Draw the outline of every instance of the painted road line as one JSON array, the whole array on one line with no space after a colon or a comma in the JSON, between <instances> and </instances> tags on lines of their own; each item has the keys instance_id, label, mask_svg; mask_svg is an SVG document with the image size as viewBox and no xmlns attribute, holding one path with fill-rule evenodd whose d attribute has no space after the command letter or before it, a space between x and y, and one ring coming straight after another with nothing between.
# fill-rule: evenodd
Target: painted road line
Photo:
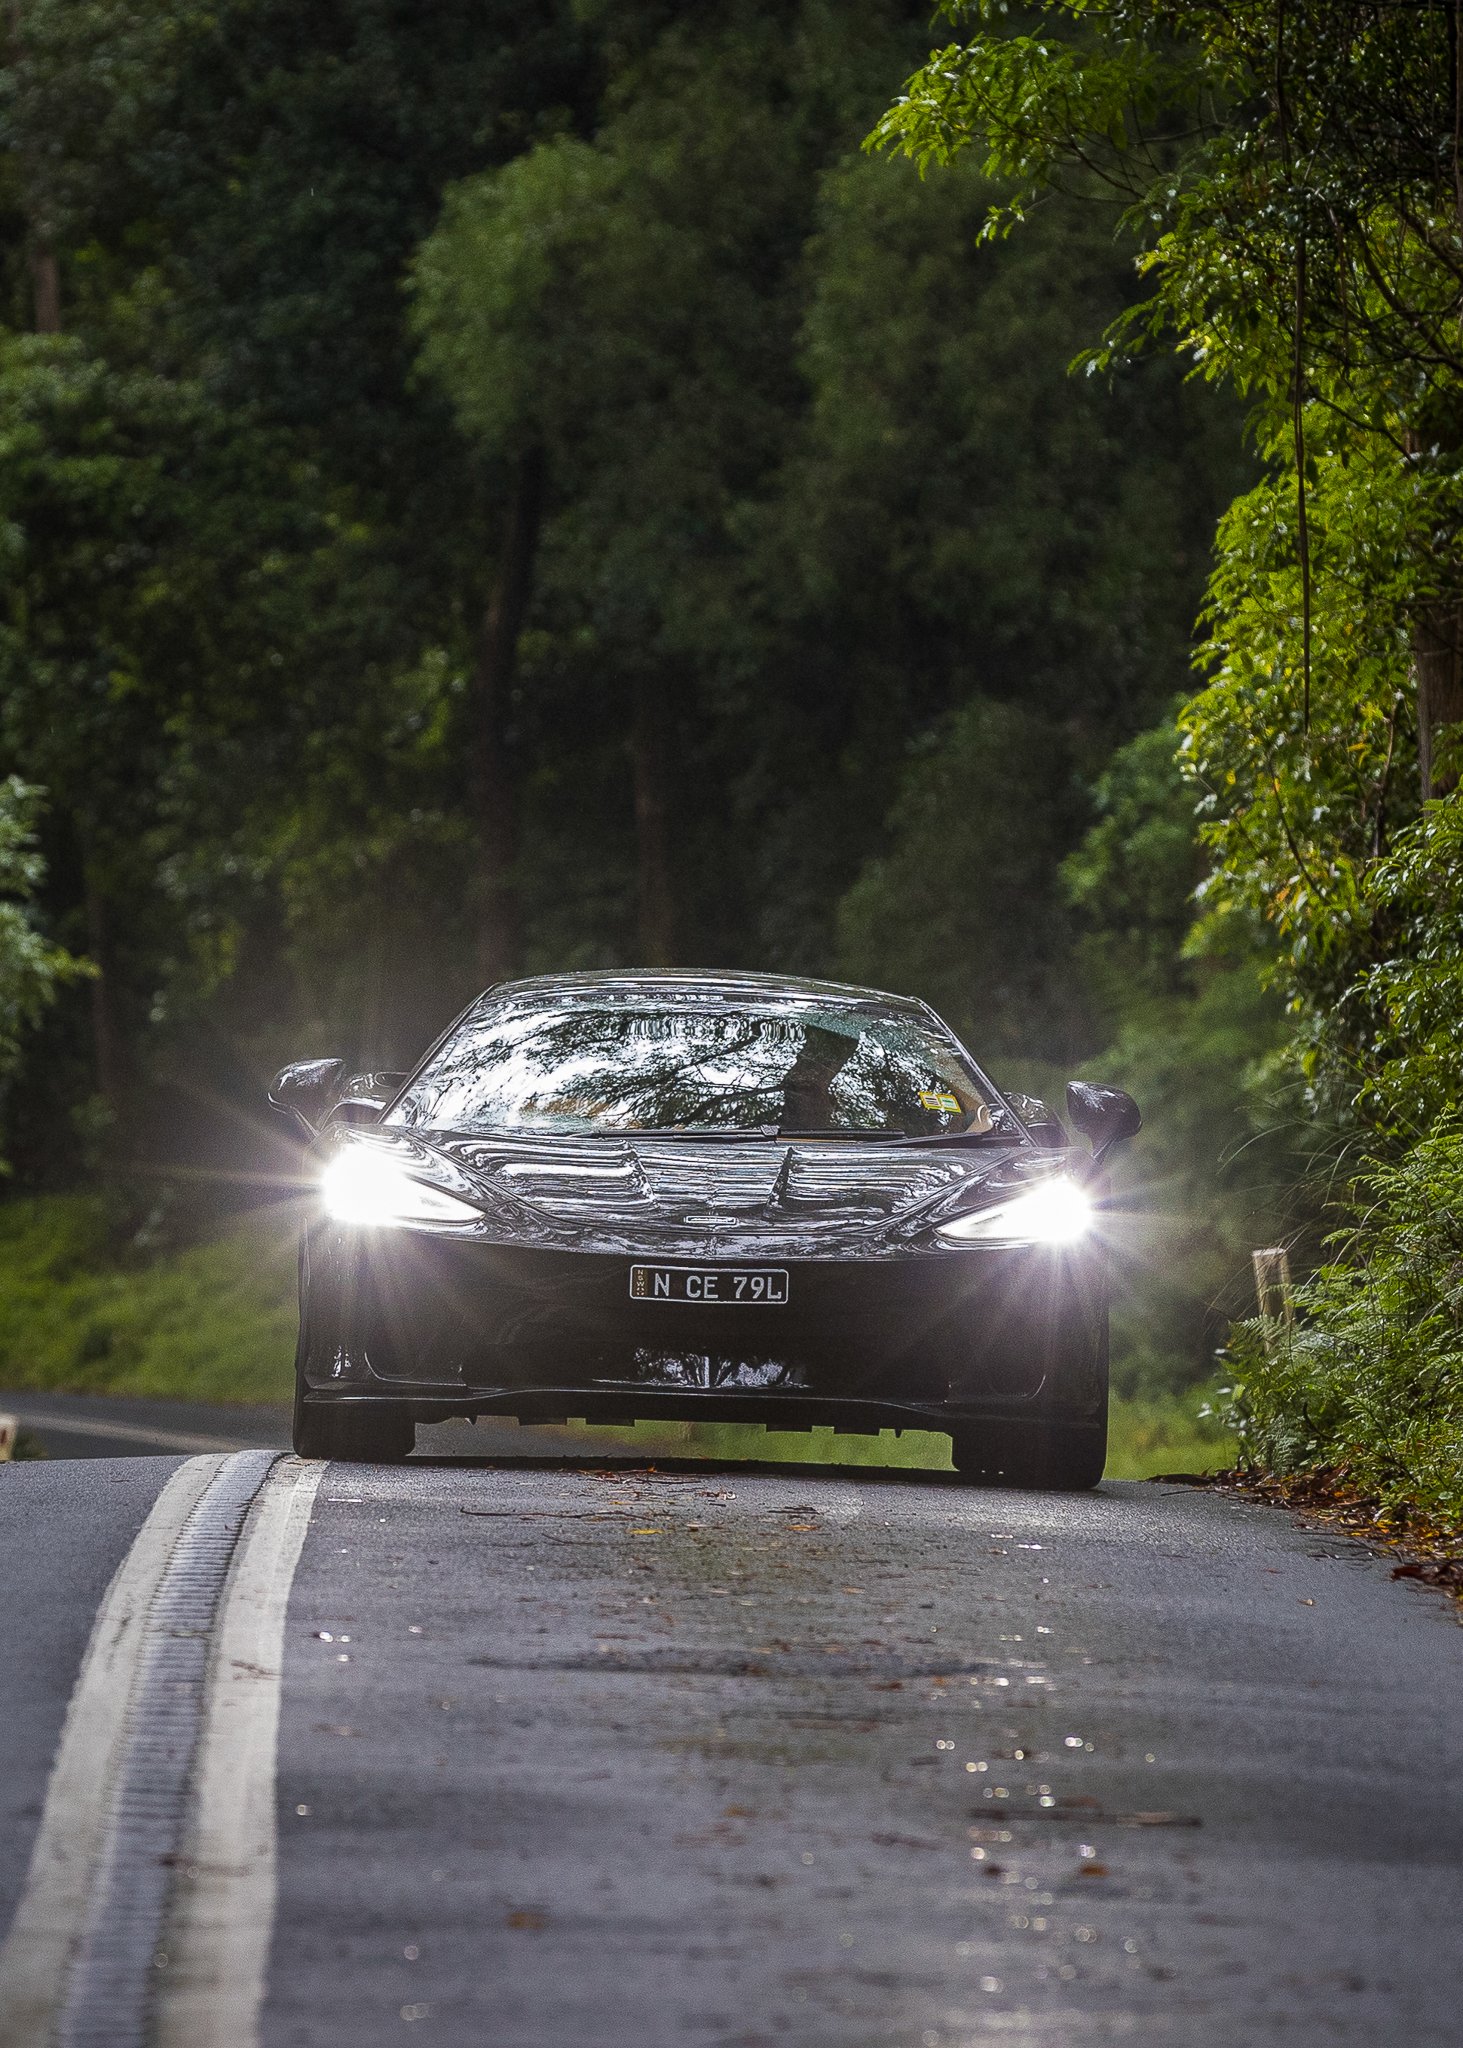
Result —
<instances>
[{"instance_id":1,"label":"painted road line","mask_svg":"<svg viewBox=\"0 0 1463 2048\"><path fill-rule=\"evenodd\" d=\"M160 1943L186 1823L216 1612L246 1512L278 1456L269 1450L190 1460L164 1490L107 1593L73 1695L21 1906L0 1959L0 2048L143 2048L152 2038L160 1981Z\"/></svg>"},{"instance_id":2,"label":"painted road line","mask_svg":"<svg viewBox=\"0 0 1463 2048\"><path fill-rule=\"evenodd\" d=\"M143 1443L162 1452L177 1451L197 1453L234 1451L240 1448L238 1440L204 1433L180 1431L93 1417L82 1413L68 1413L27 1407L18 1411L19 1419L27 1429L43 1432L48 1430L73 1436L110 1438L120 1442Z\"/></svg>"},{"instance_id":3,"label":"painted road line","mask_svg":"<svg viewBox=\"0 0 1463 2048\"><path fill-rule=\"evenodd\" d=\"M159 1977L157 2048L254 2048L265 1987L276 1894L276 1762L286 1615L289 1595L324 1465L285 1457L275 1465L249 1512L233 1561L214 1633L204 1722L194 1767L194 1795L172 1914L162 1942L167 1962Z\"/></svg>"},{"instance_id":4,"label":"painted road line","mask_svg":"<svg viewBox=\"0 0 1463 2048\"><path fill-rule=\"evenodd\" d=\"M222 1590L247 1512L277 1455L256 1450L226 1458L179 1534L144 1623L145 1649L127 1714L127 1726L82 1940L74 1956L56 2034L59 2048L150 2048L164 1956L161 1943L187 1817L192 1765L201 1728L212 1635Z\"/></svg>"},{"instance_id":5,"label":"painted road line","mask_svg":"<svg viewBox=\"0 0 1463 2048\"><path fill-rule=\"evenodd\" d=\"M37 2048L51 2038L72 1962L83 1932L131 1700L143 1656L146 1618L183 1528L225 1460L220 1456L195 1457L170 1477L103 1597L71 1699L47 1793L24 1890L0 1957L0 2048Z\"/></svg>"}]
</instances>

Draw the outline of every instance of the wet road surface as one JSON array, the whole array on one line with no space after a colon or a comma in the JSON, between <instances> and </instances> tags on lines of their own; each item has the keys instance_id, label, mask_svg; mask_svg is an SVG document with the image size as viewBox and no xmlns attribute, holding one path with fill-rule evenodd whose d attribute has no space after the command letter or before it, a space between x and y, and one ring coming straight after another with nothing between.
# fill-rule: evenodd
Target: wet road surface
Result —
<instances>
[{"instance_id":1,"label":"wet road surface","mask_svg":"<svg viewBox=\"0 0 1463 2048\"><path fill-rule=\"evenodd\" d=\"M272 2048L413 2040L520 2048L899 2044L1264 2043L1456 2043L1463 1992L1463 1633L1443 1597L1391 1581L1387 1562L1271 1511L1190 1488L1111 1484L1089 1497L984 1493L935 1476L823 1470L450 1463L308 1469L282 1459L271 1485L318 1476L285 1610L272 1812L273 1912L261 1943L257 2038ZM0 1480L0 1541L13 1588L0 1704L19 1732L0 1867L0 1913L16 1908L86 1616L179 1459L13 1469ZM192 1969L186 1938L149 1954L137 2039L166 2038L171 1987ZM183 1850L174 1887L198 1879Z\"/></svg>"}]
</instances>

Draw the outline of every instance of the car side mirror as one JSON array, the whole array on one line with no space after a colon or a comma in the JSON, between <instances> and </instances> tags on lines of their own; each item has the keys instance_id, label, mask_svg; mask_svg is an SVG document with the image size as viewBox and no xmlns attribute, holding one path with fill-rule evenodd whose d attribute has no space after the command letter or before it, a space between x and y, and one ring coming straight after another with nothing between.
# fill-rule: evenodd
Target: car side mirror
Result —
<instances>
[{"instance_id":1,"label":"car side mirror","mask_svg":"<svg viewBox=\"0 0 1463 2048\"><path fill-rule=\"evenodd\" d=\"M406 1073L376 1070L351 1076L343 1085L341 1095L331 1114L334 1121L352 1124L375 1124L407 1078Z\"/></svg>"},{"instance_id":2,"label":"car side mirror","mask_svg":"<svg viewBox=\"0 0 1463 2048\"><path fill-rule=\"evenodd\" d=\"M1136 1135L1142 1125L1141 1113L1135 1100L1123 1090L1074 1080L1066 1087L1066 1107L1069 1121L1091 1144L1094 1163L1099 1163L1112 1148Z\"/></svg>"},{"instance_id":3,"label":"car side mirror","mask_svg":"<svg viewBox=\"0 0 1463 2048\"><path fill-rule=\"evenodd\" d=\"M268 1090L268 1099L272 1107L295 1118L309 1136L313 1136L335 1091L344 1068L344 1061L339 1058L295 1062L283 1068L275 1077Z\"/></svg>"}]
</instances>

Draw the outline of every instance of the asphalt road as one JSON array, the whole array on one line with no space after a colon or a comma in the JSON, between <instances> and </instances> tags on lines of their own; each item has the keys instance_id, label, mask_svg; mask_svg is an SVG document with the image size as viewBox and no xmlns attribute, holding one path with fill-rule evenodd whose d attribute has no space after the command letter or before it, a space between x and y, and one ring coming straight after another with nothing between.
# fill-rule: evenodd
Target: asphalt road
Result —
<instances>
[{"instance_id":1,"label":"asphalt road","mask_svg":"<svg viewBox=\"0 0 1463 2048\"><path fill-rule=\"evenodd\" d=\"M983 1493L933 1475L818 1469L423 1462L400 1468L310 1467L255 1451L229 1460L136 1459L21 1465L0 1472L0 1712L6 1732L0 1870L0 2041L344 2048L408 2039L481 2048L730 2048L1085 2044L1457 2043L1463 2030L1463 1633L1444 1597L1392 1579L1386 1562L1273 1511L1190 1488L1115 1484L1083 1497ZM37 1982L16 1931L54 1949L74 1907L76 1933L44 2023L16 2033L14 1985ZM148 1646L124 1685L127 1628L82 1659L99 1601L110 1618L150 1557L137 1615ZM76 1690L46 1814L47 1772Z\"/></svg>"}]
</instances>

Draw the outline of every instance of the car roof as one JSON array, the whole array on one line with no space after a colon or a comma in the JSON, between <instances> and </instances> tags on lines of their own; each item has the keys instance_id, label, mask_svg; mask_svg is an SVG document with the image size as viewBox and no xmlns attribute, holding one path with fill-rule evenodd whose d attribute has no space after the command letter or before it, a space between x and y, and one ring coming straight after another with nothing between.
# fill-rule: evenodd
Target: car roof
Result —
<instances>
[{"instance_id":1,"label":"car roof","mask_svg":"<svg viewBox=\"0 0 1463 2048\"><path fill-rule=\"evenodd\" d=\"M865 987L812 978L747 971L685 969L681 970L603 970L568 972L499 983L485 992L472 1007L522 997L567 1001L595 999L621 1001L647 998L671 1002L678 997L695 999L832 1002L898 1011L937 1021L929 1006L917 999Z\"/></svg>"}]
</instances>

